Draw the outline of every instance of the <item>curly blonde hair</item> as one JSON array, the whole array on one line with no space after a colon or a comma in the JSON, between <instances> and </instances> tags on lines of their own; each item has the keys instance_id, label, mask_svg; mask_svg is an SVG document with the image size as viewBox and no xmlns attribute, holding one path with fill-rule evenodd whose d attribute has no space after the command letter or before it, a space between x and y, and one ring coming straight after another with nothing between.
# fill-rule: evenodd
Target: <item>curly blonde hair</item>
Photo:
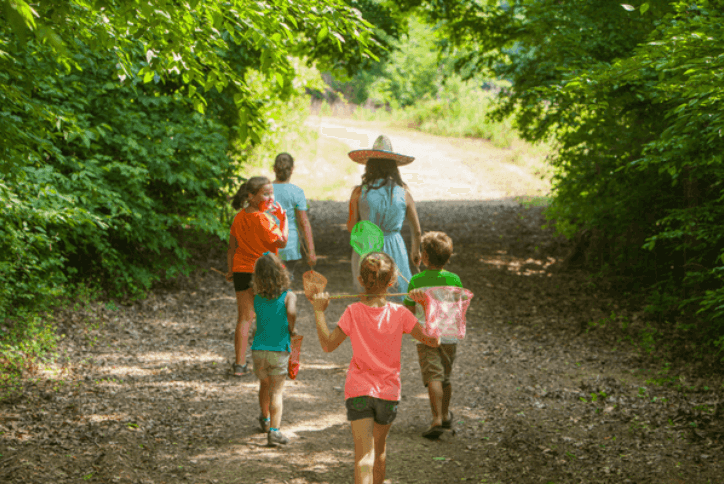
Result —
<instances>
[{"instance_id":1,"label":"curly blonde hair","mask_svg":"<svg viewBox=\"0 0 724 484\"><path fill-rule=\"evenodd\" d=\"M285 291L289 289L291 283L288 271L281 260L273 253L267 252L258 259L255 264L251 282L254 293L267 299L276 299Z\"/></svg>"},{"instance_id":2,"label":"curly blonde hair","mask_svg":"<svg viewBox=\"0 0 724 484\"><path fill-rule=\"evenodd\" d=\"M381 252L370 252L364 256L360 264L360 276L362 279L362 284L367 291L386 289L394 277L396 282L397 269L393 260L388 254Z\"/></svg>"}]
</instances>

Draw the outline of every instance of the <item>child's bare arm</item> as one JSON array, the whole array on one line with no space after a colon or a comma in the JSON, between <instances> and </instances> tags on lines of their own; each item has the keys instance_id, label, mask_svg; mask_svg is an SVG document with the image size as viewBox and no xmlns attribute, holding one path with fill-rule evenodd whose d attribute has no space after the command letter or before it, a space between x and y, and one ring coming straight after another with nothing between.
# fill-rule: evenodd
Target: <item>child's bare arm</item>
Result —
<instances>
[{"instance_id":1,"label":"child's bare arm","mask_svg":"<svg viewBox=\"0 0 724 484\"><path fill-rule=\"evenodd\" d=\"M297 313L296 302L297 297L295 293L289 290L285 299L285 307L286 305L289 333L292 335L296 334L295 327Z\"/></svg>"},{"instance_id":2,"label":"child's bare arm","mask_svg":"<svg viewBox=\"0 0 724 484\"><path fill-rule=\"evenodd\" d=\"M411 241L410 258L413 263L416 267L419 267L421 260L420 246L421 242L421 229L415 204L409 189L405 188L406 207L407 205L406 213L406 217L410 227L412 239Z\"/></svg>"},{"instance_id":3,"label":"child's bare arm","mask_svg":"<svg viewBox=\"0 0 724 484\"><path fill-rule=\"evenodd\" d=\"M440 339L431 337L424 334L421 326L418 322L410 333L412 337L426 345L432 347L440 347Z\"/></svg>"},{"instance_id":4,"label":"child's bare arm","mask_svg":"<svg viewBox=\"0 0 724 484\"><path fill-rule=\"evenodd\" d=\"M316 324L318 337L323 351L328 353L333 351L346 339L347 335L338 327L330 334L326 321L324 312L329 304L329 294L325 292L326 293L316 294L312 302L314 307Z\"/></svg>"},{"instance_id":5,"label":"child's bare arm","mask_svg":"<svg viewBox=\"0 0 724 484\"><path fill-rule=\"evenodd\" d=\"M349 215L347 223L347 230L351 233L353 228L359 220L358 204L361 191L361 186L354 187L354 189L350 198L349 207Z\"/></svg>"}]
</instances>

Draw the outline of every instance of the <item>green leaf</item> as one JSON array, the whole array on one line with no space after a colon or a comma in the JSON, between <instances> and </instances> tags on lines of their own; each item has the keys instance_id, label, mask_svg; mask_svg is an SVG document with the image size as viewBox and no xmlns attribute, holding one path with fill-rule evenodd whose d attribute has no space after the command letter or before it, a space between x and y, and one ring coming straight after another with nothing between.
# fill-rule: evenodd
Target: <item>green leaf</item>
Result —
<instances>
[{"instance_id":1,"label":"green leaf","mask_svg":"<svg viewBox=\"0 0 724 484\"><path fill-rule=\"evenodd\" d=\"M326 25L324 25L318 32L316 37L317 43L321 43L328 35L328 29Z\"/></svg>"}]
</instances>

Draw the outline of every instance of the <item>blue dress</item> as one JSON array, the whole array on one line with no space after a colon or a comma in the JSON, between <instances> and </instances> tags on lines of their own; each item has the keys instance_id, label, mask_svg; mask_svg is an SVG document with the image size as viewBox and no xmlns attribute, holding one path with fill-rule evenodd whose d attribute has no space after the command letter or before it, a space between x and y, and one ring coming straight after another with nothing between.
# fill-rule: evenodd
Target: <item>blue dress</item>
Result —
<instances>
[{"instance_id":1,"label":"blue dress","mask_svg":"<svg viewBox=\"0 0 724 484\"><path fill-rule=\"evenodd\" d=\"M406 212L405 189L395 184L390 179L380 185L373 185L373 188L363 187L359 198L358 211L361 220L368 220L380 227L384 234L384 246L383 251L392 257L402 277L398 277L397 287L391 288L391 292L407 292L408 282L411 277L408 255L404 241L400 232L404 223ZM352 259L352 269L355 286L359 292L364 292L363 287L358 283L360 256L353 250ZM390 298L394 300L399 298Z\"/></svg>"}]
</instances>

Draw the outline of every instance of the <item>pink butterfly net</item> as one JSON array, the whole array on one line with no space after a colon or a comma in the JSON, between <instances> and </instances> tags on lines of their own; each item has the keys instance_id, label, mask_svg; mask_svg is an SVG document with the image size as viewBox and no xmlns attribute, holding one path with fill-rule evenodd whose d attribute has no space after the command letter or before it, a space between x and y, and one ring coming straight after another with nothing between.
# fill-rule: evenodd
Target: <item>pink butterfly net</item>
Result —
<instances>
[{"instance_id":1,"label":"pink butterfly net","mask_svg":"<svg viewBox=\"0 0 724 484\"><path fill-rule=\"evenodd\" d=\"M424 289L425 297L424 309L425 313L425 324L424 333L433 337L443 337L463 339L466 333L466 312L473 296L471 291L463 288L451 286L443 286Z\"/></svg>"}]
</instances>

